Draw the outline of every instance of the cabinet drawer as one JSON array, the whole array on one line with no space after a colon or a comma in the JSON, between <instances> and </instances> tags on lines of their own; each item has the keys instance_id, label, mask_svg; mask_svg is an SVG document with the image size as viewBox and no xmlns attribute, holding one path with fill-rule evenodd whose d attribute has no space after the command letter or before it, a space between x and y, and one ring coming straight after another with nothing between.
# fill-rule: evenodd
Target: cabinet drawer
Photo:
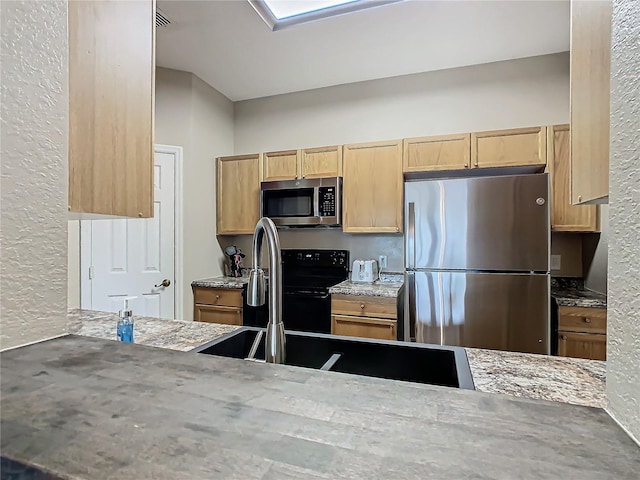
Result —
<instances>
[{"instance_id":1,"label":"cabinet drawer","mask_svg":"<svg viewBox=\"0 0 640 480\"><path fill-rule=\"evenodd\" d=\"M364 317L376 317L397 320L397 307L395 298L358 296L342 295L332 295L332 306L331 310L332 314L345 315L350 315Z\"/></svg>"},{"instance_id":2,"label":"cabinet drawer","mask_svg":"<svg viewBox=\"0 0 640 480\"><path fill-rule=\"evenodd\" d=\"M397 323L395 320L337 315L332 315L332 334L336 335L360 337L387 340L397 340Z\"/></svg>"},{"instance_id":3,"label":"cabinet drawer","mask_svg":"<svg viewBox=\"0 0 640 480\"><path fill-rule=\"evenodd\" d=\"M568 332L558 331L558 354L559 356L599 360L606 360L606 335L600 334Z\"/></svg>"},{"instance_id":4,"label":"cabinet drawer","mask_svg":"<svg viewBox=\"0 0 640 480\"><path fill-rule=\"evenodd\" d=\"M591 333L606 334L606 328L607 310L603 308L567 307L559 307L558 329L563 331Z\"/></svg>"},{"instance_id":5,"label":"cabinet drawer","mask_svg":"<svg viewBox=\"0 0 640 480\"><path fill-rule=\"evenodd\" d=\"M213 323L236 325L242 325L242 308L205 305L196 304L194 310L194 317L195 321Z\"/></svg>"},{"instance_id":6,"label":"cabinet drawer","mask_svg":"<svg viewBox=\"0 0 640 480\"><path fill-rule=\"evenodd\" d=\"M194 303L199 304L203 304L233 307L242 307L243 303L242 298L242 290L238 289L198 288L194 288Z\"/></svg>"}]
</instances>

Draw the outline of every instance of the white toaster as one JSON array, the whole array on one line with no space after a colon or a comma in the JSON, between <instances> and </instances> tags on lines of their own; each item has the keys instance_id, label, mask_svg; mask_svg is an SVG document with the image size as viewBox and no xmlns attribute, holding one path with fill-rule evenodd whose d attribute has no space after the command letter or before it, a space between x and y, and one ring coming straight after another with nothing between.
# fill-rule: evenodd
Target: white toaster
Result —
<instances>
[{"instance_id":1,"label":"white toaster","mask_svg":"<svg viewBox=\"0 0 640 480\"><path fill-rule=\"evenodd\" d=\"M351 282L373 283L376 279L377 280L379 276L378 271L378 265L376 260L362 260L358 259L353 262L351 276Z\"/></svg>"}]
</instances>

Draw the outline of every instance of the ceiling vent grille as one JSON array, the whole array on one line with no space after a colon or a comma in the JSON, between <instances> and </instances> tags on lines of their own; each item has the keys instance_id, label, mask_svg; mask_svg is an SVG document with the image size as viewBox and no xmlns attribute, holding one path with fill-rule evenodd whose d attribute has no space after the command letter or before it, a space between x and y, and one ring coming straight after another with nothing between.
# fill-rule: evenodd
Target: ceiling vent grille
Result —
<instances>
[{"instance_id":1,"label":"ceiling vent grille","mask_svg":"<svg viewBox=\"0 0 640 480\"><path fill-rule=\"evenodd\" d=\"M156 28L165 27L172 23L171 21L166 14L159 9L156 9L155 21L156 27Z\"/></svg>"}]
</instances>

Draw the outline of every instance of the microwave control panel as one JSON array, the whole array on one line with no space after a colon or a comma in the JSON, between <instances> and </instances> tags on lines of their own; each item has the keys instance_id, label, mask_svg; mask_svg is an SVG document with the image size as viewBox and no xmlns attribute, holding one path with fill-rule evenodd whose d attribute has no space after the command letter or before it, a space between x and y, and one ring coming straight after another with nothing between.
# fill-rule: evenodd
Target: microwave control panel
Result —
<instances>
[{"instance_id":1,"label":"microwave control panel","mask_svg":"<svg viewBox=\"0 0 640 480\"><path fill-rule=\"evenodd\" d=\"M318 187L319 193L318 197L319 203L319 216L329 216L331 217L336 216L336 188L332 186L333 187Z\"/></svg>"}]
</instances>

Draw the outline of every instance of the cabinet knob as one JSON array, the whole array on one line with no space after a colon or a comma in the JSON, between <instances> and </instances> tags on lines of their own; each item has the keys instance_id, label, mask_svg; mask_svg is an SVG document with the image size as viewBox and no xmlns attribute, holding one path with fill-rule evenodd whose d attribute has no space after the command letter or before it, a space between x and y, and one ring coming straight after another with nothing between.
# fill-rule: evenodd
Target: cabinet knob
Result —
<instances>
[{"instance_id":1,"label":"cabinet knob","mask_svg":"<svg viewBox=\"0 0 640 480\"><path fill-rule=\"evenodd\" d=\"M562 335L561 338L561 340L566 341L567 339L568 338L564 335Z\"/></svg>"},{"instance_id":2,"label":"cabinet knob","mask_svg":"<svg viewBox=\"0 0 640 480\"><path fill-rule=\"evenodd\" d=\"M220 295L218 293L216 296L216 300L219 300L220 299Z\"/></svg>"},{"instance_id":3,"label":"cabinet knob","mask_svg":"<svg viewBox=\"0 0 640 480\"><path fill-rule=\"evenodd\" d=\"M365 307L364 303L363 305L362 303L360 306L361 309L364 309Z\"/></svg>"},{"instance_id":4,"label":"cabinet knob","mask_svg":"<svg viewBox=\"0 0 640 480\"><path fill-rule=\"evenodd\" d=\"M478 161L477 163L476 161L474 164L475 167L478 167L479 165Z\"/></svg>"},{"instance_id":5,"label":"cabinet knob","mask_svg":"<svg viewBox=\"0 0 640 480\"><path fill-rule=\"evenodd\" d=\"M591 319L586 317L582 319L585 321L583 322L587 323L591 323Z\"/></svg>"},{"instance_id":6,"label":"cabinet knob","mask_svg":"<svg viewBox=\"0 0 640 480\"><path fill-rule=\"evenodd\" d=\"M468 162L467 164L466 162L464 165L464 168L468 168L469 166Z\"/></svg>"}]
</instances>

